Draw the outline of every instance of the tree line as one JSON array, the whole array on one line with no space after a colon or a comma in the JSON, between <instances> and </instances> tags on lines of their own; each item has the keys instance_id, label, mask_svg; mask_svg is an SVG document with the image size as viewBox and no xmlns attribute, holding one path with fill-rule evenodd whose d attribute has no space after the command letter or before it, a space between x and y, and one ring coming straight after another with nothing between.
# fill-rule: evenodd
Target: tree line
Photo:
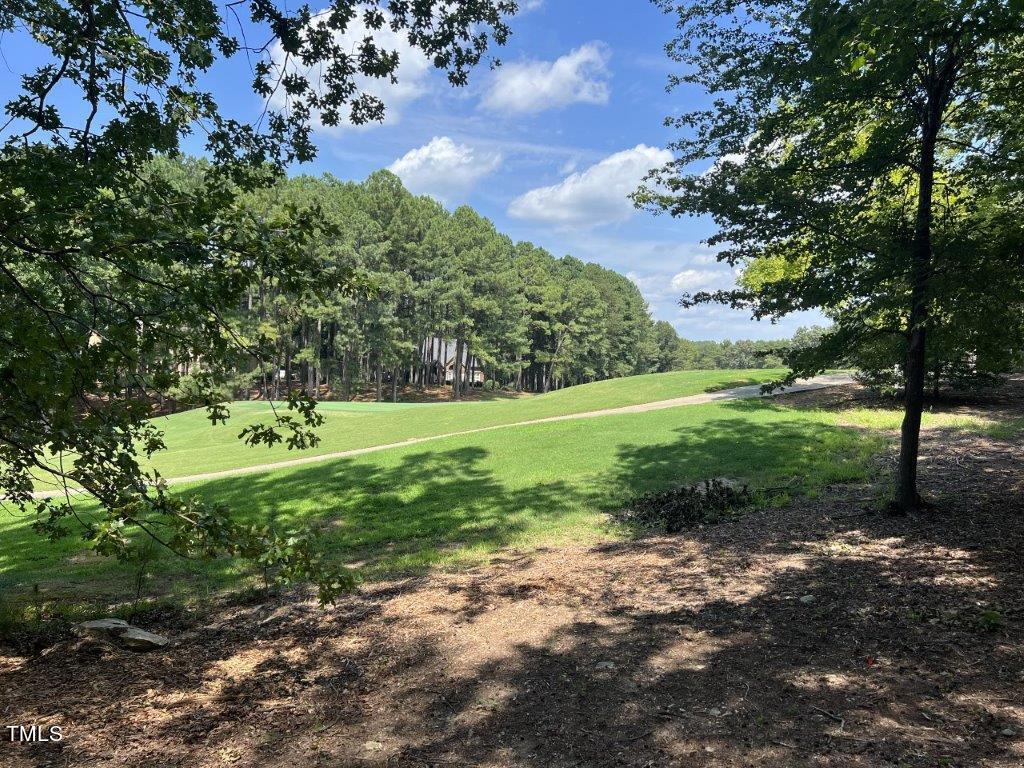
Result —
<instances>
[{"instance_id":1,"label":"tree line","mask_svg":"<svg viewBox=\"0 0 1024 768\"><path fill-rule=\"evenodd\" d=\"M819 326L799 327L791 339L761 340L692 340L680 337L670 322L658 320L655 331L658 338L658 348L661 355L658 371L683 370L735 369L765 369L786 367L786 357L796 350L811 348L818 344L828 330Z\"/></svg>"},{"instance_id":2,"label":"tree line","mask_svg":"<svg viewBox=\"0 0 1024 768\"><path fill-rule=\"evenodd\" d=\"M397 401L406 388L450 387L452 397L459 400L473 386L540 393L597 380L681 369L780 368L792 341L691 341L680 337L671 322L653 320L645 299L633 281L610 269L569 256L559 258L529 242L514 242L468 205L449 212L435 199L410 193L395 174L382 169L360 182L342 181L330 175L293 177L246 196L245 205L259 219L273 220L313 211L321 226L306 245L312 271L321 277L299 292L286 289L272 272L251 283L231 319L238 334L269 354L239 359L220 389L223 399L260 397L275 400L298 388L312 398L350 399L360 394ZM195 377L186 370L173 391L187 404L196 386ZM188 176L202 161L163 165L162 173ZM821 329L800 329L794 341L806 347L820 339ZM201 359L195 360L195 371L205 374Z\"/></svg>"},{"instance_id":3,"label":"tree line","mask_svg":"<svg viewBox=\"0 0 1024 768\"><path fill-rule=\"evenodd\" d=\"M228 319L239 336L265 352L263 358L242 355L221 388L225 400L243 394L279 399L290 390L303 389L311 397L349 398L367 390L379 399L396 399L405 387L449 386L456 400L472 385L538 392L599 380L658 370L658 337L646 302L634 282L610 269L569 256L558 257L528 242L514 242L467 205L450 212L434 199L409 193L395 174L380 170L361 183L341 181L331 176L297 176L245 196L244 204L258 220L314 212L321 226L305 245L316 279L296 293L270 272L251 282ZM175 392L186 399L205 372L201 354L187 365ZM166 166L164 173L189 176L201 162Z\"/></svg>"}]
</instances>

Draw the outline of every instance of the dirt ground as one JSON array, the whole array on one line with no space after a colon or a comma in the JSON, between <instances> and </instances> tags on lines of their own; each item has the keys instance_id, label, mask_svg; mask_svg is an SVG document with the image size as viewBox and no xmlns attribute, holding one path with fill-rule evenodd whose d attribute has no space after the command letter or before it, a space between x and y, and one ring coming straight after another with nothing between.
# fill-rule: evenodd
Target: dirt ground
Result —
<instances>
[{"instance_id":1,"label":"dirt ground","mask_svg":"<svg viewBox=\"0 0 1024 768\"><path fill-rule=\"evenodd\" d=\"M595 547L508 554L490 566L370 585L326 611L295 595L257 606L225 607L212 617L173 619L147 628L168 633L175 642L168 650L139 656L71 642L30 659L0 652L0 724L63 725L62 742L31 745L0 743L3 766L284 766L715 766L927 766L1024 766L1024 456L1019 442L933 429L924 434L921 485L938 508L931 514L899 518L880 515L873 486L829 488L820 497L684 534ZM985 403L953 402L943 407L1014 419L1024 414L1024 384ZM862 391L788 394L790 401L829 407L870 404ZM880 458L880 477L895 456Z\"/></svg>"}]
</instances>

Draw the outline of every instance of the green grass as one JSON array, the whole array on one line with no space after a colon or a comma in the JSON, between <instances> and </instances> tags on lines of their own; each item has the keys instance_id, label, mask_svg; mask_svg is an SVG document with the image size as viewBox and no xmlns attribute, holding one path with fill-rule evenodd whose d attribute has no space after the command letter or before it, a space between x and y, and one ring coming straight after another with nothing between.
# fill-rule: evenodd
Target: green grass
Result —
<instances>
[{"instance_id":1,"label":"green grass","mask_svg":"<svg viewBox=\"0 0 1024 768\"><path fill-rule=\"evenodd\" d=\"M937 412L925 411L922 415L922 429L940 429L980 434L996 439L1012 439L1024 431L1024 419L1016 419L1004 421L974 414ZM892 408L859 408L842 411L841 423L881 431L891 431L900 430L904 411Z\"/></svg>"},{"instance_id":2,"label":"green grass","mask_svg":"<svg viewBox=\"0 0 1024 768\"><path fill-rule=\"evenodd\" d=\"M480 561L501 548L589 542L627 535L608 522L607 514L638 493L715 476L734 477L764 488L794 481L810 490L827 484L867 478L870 458L885 440L871 431L841 426L835 414L787 409L765 401L741 401L682 407L655 412L541 424L441 439L428 444L181 487L179 493L197 493L225 503L246 519L271 520L281 527L320 529L336 562L359 567L366 576L434 566L450 566ZM31 531L27 521L0 520L0 591L26 595L37 582L46 598L90 597L106 603L127 598L132 582L132 568L86 554L73 542L46 543ZM227 560L193 564L167 555L155 562L152 591L188 597L251 583L251 572Z\"/></svg>"},{"instance_id":3,"label":"green grass","mask_svg":"<svg viewBox=\"0 0 1024 768\"><path fill-rule=\"evenodd\" d=\"M1024 419L1014 419L1009 421L993 423L985 429L985 434L990 437L995 439L1006 440L1015 438L1024 433Z\"/></svg>"},{"instance_id":4,"label":"green grass","mask_svg":"<svg viewBox=\"0 0 1024 768\"><path fill-rule=\"evenodd\" d=\"M236 438L244 425L270 416L270 406L264 402L238 402L231 405L232 416L227 425L212 426L202 409L162 418L156 422L164 431L168 450L159 453L152 464L167 478L275 462L300 456L330 453L553 416L645 403L771 380L782 375L784 371L768 369L732 371L685 371L608 380L522 399L438 404L409 404L326 402L319 405L327 420L318 431L322 441L316 448L298 453L281 446L250 448Z\"/></svg>"},{"instance_id":5,"label":"green grass","mask_svg":"<svg viewBox=\"0 0 1024 768\"><path fill-rule=\"evenodd\" d=\"M1000 425L996 420L976 415L925 411L922 415L922 429L945 429L986 433ZM843 410L843 421L854 425L872 429L890 431L900 429L904 411L895 409L866 408Z\"/></svg>"}]
</instances>

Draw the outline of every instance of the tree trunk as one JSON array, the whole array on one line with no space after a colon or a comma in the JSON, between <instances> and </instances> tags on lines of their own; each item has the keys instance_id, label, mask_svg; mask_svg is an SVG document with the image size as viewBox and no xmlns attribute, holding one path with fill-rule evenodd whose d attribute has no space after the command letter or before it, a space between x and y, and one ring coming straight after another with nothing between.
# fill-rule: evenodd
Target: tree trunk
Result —
<instances>
[{"instance_id":1,"label":"tree trunk","mask_svg":"<svg viewBox=\"0 0 1024 768\"><path fill-rule=\"evenodd\" d=\"M299 390L305 389L308 394L311 381L310 362L305 358L309 356L308 349L310 347L308 321L304 316L301 321L300 330L300 345L304 358L300 363L299 378Z\"/></svg>"},{"instance_id":2,"label":"tree trunk","mask_svg":"<svg viewBox=\"0 0 1024 768\"><path fill-rule=\"evenodd\" d=\"M343 352L341 362L341 372L343 396L346 401L351 398L351 377L350 354L350 348L346 346Z\"/></svg>"},{"instance_id":3,"label":"tree trunk","mask_svg":"<svg viewBox=\"0 0 1024 768\"><path fill-rule=\"evenodd\" d=\"M398 383L400 367L397 363L394 367L392 374L392 403L398 403Z\"/></svg>"},{"instance_id":4,"label":"tree trunk","mask_svg":"<svg viewBox=\"0 0 1024 768\"><path fill-rule=\"evenodd\" d=\"M267 395L274 400L278 400L280 396L281 364L281 343L279 338L275 347L273 378L273 389L272 394L268 392Z\"/></svg>"},{"instance_id":5,"label":"tree trunk","mask_svg":"<svg viewBox=\"0 0 1024 768\"><path fill-rule=\"evenodd\" d=\"M457 400L461 399L462 358L463 348L463 341L460 337L456 342L454 362L453 363L453 399Z\"/></svg>"},{"instance_id":6,"label":"tree trunk","mask_svg":"<svg viewBox=\"0 0 1024 768\"><path fill-rule=\"evenodd\" d=\"M292 357L290 349L286 349L285 354L285 386L284 390L286 394L291 391L292 373Z\"/></svg>"},{"instance_id":7,"label":"tree trunk","mask_svg":"<svg viewBox=\"0 0 1024 768\"><path fill-rule=\"evenodd\" d=\"M314 359L313 372L313 390L310 396L315 398L319 396L319 392L321 381L321 369L323 368L322 347L322 319L317 319L315 343L316 354Z\"/></svg>"},{"instance_id":8,"label":"tree trunk","mask_svg":"<svg viewBox=\"0 0 1024 768\"><path fill-rule=\"evenodd\" d=\"M900 453L894 504L896 511L903 513L919 509L920 499L917 488L917 470L921 422L924 400L926 335L926 326L928 319L928 292L932 261L931 222L935 164L935 148L941 111L931 107L926 122L921 154L919 192L916 211L911 274L911 310L909 320L909 337L905 375L905 408L901 431Z\"/></svg>"},{"instance_id":9,"label":"tree trunk","mask_svg":"<svg viewBox=\"0 0 1024 768\"><path fill-rule=\"evenodd\" d=\"M328 361L325 367L325 371L324 382L328 391L333 398L333 375L337 358L337 349L336 345L337 337L337 322L332 320L328 326L328 338L327 343L328 357Z\"/></svg>"},{"instance_id":10,"label":"tree trunk","mask_svg":"<svg viewBox=\"0 0 1024 768\"><path fill-rule=\"evenodd\" d=\"M379 403L383 401L383 375L384 369L380 354L378 353L377 357L376 376L376 399Z\"/></svg>"}]
</instances>

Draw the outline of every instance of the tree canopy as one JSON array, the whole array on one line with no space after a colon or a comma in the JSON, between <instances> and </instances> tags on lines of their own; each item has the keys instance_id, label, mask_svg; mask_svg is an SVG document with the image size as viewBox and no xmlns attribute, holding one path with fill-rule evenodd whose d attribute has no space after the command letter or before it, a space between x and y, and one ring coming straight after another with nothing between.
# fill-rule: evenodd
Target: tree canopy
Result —
<instances>
[{"instance_id":1,"label":"tree canopy","mask_svg":"<svg viewBox=\"0 0 1024 768\"><path fill-rule=\"evenodd\" d=\"M44 2L16 0L0 8L0 33L31 39L47 63L23 75L21 93L6 105L0 150L0 293L6 307L0 327L0 494L36 515L39 529L54 537L80 530L101 553L129 556L138 529L181 554L227 552L278 565L283 577L315 577L328 598L346 579L324 572L309 539L235 524L224 510L167 495L159 478L142 471L137 457L162 448L159 432L147 422L149 400L173 386L183 364L202 358L203 376L193 377L194 397L208 404L213 421L228 415L214 395L241 355L265 360L267 338L258 333L241 339L224 313L266 278L300 296L315 283L316 238L322 229L317 211L280 205L264 211L242 203L239 194L272 183L287 163L312 158L311 125L380 120L385 105L359 87L362 81L392 81L400 65L398 53L380 40L383 32L401 36L460 86L492 42L504 43L515 4L506 0L430 1L334 0L323 13L260 0L221 6L212 2ZM220 59L244 56L252 63L252 89L268 103L263 115L252 123L224 114L203 84L205 75ZM297 448L314 441L318 416L308 400L296 394L272 422L247 426L241 435L251 443L288 441ZM70 499L33 500L34 475L42 472L83 489L100 502L100 512L85 517ZM179 154L183 139L200 140L210 161L184 172L157 159ZM354 48L343 45L342 34L360 25L366 31Z\"/></svg>"},{"instance_id":2,"label":"tree canopy","mask_svg":"<svg viewBox=\"0 0 1024 768\"><path fill-rule=\"evenodd\" d=\"M720 228L709 241L720 248L720 258L745 270L738 289L684 298L685 302L721 301L771 319L803 309L824 308L836 323L820 344L790 355L793 375L813 373L850 356L881 356L900 366L906 401L896 493L897 509L917 508L916 465L925 376L930 360L1001 368L1021 347L1022 276L1021 229L1012 212L1020 208L1021 110L1024 93L1024 15L993 0L859 0L855 2L694 0L685 4L661 0L658 5L677 14L679 35L668 47L668 55L683 66L672 86L696 86L713 95L712 106L668 119L683 135L674 146L677 155L638 196L638 202L675 214L709 214ZM999 327L991 322L990 307L999 307Z\"/></svg>"},{"instance_id":3,"label":"tree canopy","mask_svg":"<svg viewBox=\"0 0 1024 768\"><path fill-rule=\"evenodd\" d=\"M467 205L449 212L431 198L413 196L391 172L379 171L361 183L343 182L331 176L293 178L247 196L244 204L255 218L275 218L285 210L317 213L321 229L309 238L307 249L315 262L316 282L306 286L284 283L276 273L266 273L228 313L235 335L244 340L266 338L273 349L266 366L254 358L238 359L220 394L223 398L260 396L274 401L287 391L304 390L309 397L350 398L363 389L376 390L377 399L398 399L400 388L450 385L456 399L474 383L491 388L539 391L659 369L654 325L642 294L631 280L610 270L567 256L559 259L529 242L514 243ZM193 373L186 373L171 394L188 405L194 398ZM183 363L203 377L207 368L200 354ZM367 290L351 291L353 279ZM678 338L669 324L672 343Z\"/></svg>"}]
</instances>

